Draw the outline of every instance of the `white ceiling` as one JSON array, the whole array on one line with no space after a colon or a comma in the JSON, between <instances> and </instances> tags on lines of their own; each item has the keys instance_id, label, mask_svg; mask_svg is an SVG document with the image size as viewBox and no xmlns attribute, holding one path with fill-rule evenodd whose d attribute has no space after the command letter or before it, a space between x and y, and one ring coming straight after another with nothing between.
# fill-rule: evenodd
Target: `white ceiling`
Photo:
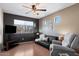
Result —
<instances>
[{"instance_id":1,"label":"white ceiling","mask_svg":"<svg viewBox=\"0 0 79 59\"><path fill-rule=\"evenodd\" d=\"M40 10L39 15L35 15L31 12L27 14L25 13L31 10L30 9L24 8L23 5L25 5L31 7L31 5L34 3L0 3L0 8L4 9L3 10L3 12L9 13L13 14L18 15L29 17L35 18L39 19L48 15L50 15L50 14L65 8L70 6L74 4L75 3L40 3L38 7L39 8L43 8L48 10L45 12L41 12Z\"/></svg>"}]
</instances>

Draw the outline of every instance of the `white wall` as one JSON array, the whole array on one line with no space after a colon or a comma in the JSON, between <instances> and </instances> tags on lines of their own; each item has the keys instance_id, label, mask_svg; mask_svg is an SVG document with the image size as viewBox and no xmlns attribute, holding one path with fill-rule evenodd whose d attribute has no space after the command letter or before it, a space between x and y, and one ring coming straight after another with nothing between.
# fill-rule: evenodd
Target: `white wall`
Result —
<instances>
[{"instance_id":1,"label":"white wall","mask_svg":"<svg viewBox=\"0 0 79 59\"><path fill-rule=\"evenodd\" d=\"M0 10L0 50L2 48L3 44L3 13L1 8Z\"/></svg>"},{"instance_id":2,"label":"white wall","mask_svg":"<svg viewBox=\"0 0 79 59\"><path fill-rule=\"evenodd\" d=\"M44 28L45 26L44 26L44 23L46 19L47 21L49 21L51 20L54 21L54 17L56 17L56 16L61 16L61 23L57 25L57 24L54 25L55 32L59 33L59 34L65 34L70 32L72 32L72 33L76 33L76 32L79 33L79 3L67 8L66 8L57 12L56 12L39 20L39 28L40 30L38 31L45 33L47 32L47 34L51 34L52 33L53 35L54 33L52 33L53 30L53 28L49 30L49 28L48 28L48 30L46 28ZM47 27L52 27L48 25ZM53 25L53 22L52 22L52 25ZM49 32L49 31L51 31ZM50 33L51 32L51 33Z\"/></svg>"}]
</instances>

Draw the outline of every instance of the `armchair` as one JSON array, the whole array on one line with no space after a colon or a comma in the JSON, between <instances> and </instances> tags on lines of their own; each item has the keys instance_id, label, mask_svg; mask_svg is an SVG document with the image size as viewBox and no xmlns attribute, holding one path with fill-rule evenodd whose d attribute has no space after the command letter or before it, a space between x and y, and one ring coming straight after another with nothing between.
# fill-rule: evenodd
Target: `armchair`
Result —
<instances>
[{"instance_id":1,"label":"armchair","mask_svg":"<svg viewBox=\"0 0 79 59\"><path fill-rule=\"evenodd\" d=\"M52 43L50 46L50 55L55 56L60 56L62 54L66 54L72 56L78 55L74 49L74 46L76 48L75 45L78 46L76 45L79 45L78 41L79 43L79 37L75 34L71 33L67 33L64 37L64 40L62 41L62 45ZM75 40L74 41L74 39L75 39ZM77 41L76 42L76 40L77 40ZM75 44L75 43L76 43L77 44ZM77 48L78 48L79 47L77 47Z\"/></svg>"},{"instance_id":2,"label":"armchair","mask_svg":"<svg viewBox=\"0 0 79 59\"><path fill-rule=\"evenodd\" d=\"M71 56L73 56L77 55L74 49L69 48L67 47L63 47L65 46L55 44L51 44L50 47L51 48L50 51L50 55L55 56L60 56L61 54L65 54L65 53Z\"/></svg>"}]
</instances>

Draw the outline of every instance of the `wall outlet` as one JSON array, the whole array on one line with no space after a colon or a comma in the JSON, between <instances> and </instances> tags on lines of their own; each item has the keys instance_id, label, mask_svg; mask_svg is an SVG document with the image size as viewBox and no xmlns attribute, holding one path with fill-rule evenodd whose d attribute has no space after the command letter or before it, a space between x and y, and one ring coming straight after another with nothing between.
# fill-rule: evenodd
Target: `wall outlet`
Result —
<instances>
[{"instance_id":1,"label":"wall outlet","mask_svg":"<svg viewBox=\"0 0 79 59\"><path fill-rule=\"evenodd\" d=\"M24 40L24 38L21 39Z\"/></svg>"}]
</instances>

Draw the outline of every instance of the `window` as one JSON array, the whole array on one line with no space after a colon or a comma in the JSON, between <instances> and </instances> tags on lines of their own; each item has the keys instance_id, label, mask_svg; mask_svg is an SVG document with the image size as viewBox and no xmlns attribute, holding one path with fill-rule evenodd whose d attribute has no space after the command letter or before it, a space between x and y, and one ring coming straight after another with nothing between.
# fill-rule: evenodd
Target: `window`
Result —
<instances>
[{"instance_id":1,"label":"window","mask_svg":"<svg viewBox=\"0 0 79 59\"><path fill-rule=\"evenodd\" d=\"M33 22L32 21L28 21L18 20L14 20L14 24L17 25L22 25L33 26Z\"/></svg>"},{"instance_id":2,"label":"window","mask_svg":"<svg viewBox=\"0 0 79 59\"><path fill-rule=\"evenodd\" d=\"M14 25L17 26L17 31L16 29L17 33L33 33L34 31L34 22L33 21L29 21L19 20L15 19L14 21Z\"/></svg>"},{"instance_id":3,"label":"window","mask_svg":"<svg viewBox=\"0 0 79 59\"><path fill-rule=\"evenodd\" d=\"M61 16L56 16L54 22L54 23L59 24L61 23Z\"/></svg>"}]
</instances>

